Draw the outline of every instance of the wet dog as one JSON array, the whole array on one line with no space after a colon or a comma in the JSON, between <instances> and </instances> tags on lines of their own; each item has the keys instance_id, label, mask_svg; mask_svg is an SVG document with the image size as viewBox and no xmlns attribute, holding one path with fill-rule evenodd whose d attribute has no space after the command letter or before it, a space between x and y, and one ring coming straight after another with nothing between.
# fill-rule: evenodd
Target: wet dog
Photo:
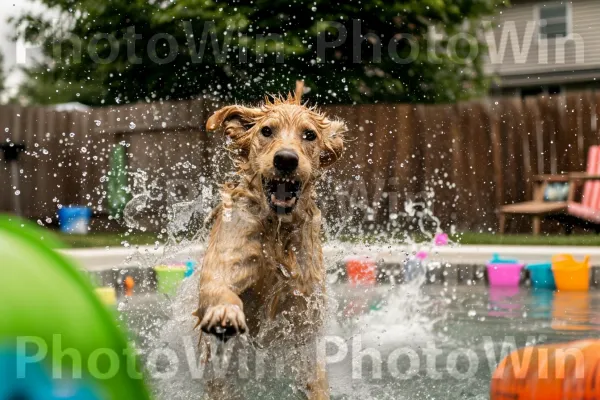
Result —
<instances>
[{"instance_id":1,"label":"wet dog","mask_svg":"<svg viewBox=\"0 0 600 400\"><path fill-rule=\"evenodd\" d=\"M325 287L325 274L321 242L321 213L315 202L315 184L324 171L341 157L344 145L343 137L346 127L342 121L330 119L319 111L301 104L300 94L269 98L259 107L227 106L217 111L207 122L208 131L223 130L238 171L238 181L223 185L220 204L214 211L212 228L200 276L200 290L199 307L196 313L202 332L216 336L223 340L245 333L255 338L269 322L283 316L294 328L287 339L301 344L315 338L323 323ZM329 391L324 365L318 364L310 377L303 384L310 399L329 399Z\"/></svg>"}]
</instances>

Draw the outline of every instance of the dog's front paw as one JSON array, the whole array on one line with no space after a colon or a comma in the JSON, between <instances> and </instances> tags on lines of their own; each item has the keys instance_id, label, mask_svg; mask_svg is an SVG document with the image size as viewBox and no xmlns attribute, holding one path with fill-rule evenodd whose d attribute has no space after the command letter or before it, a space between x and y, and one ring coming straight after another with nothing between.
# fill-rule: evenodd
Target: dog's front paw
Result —
<instances>
[{"instance_id":1,"label":"dog's front paw","mask_svg":"<svg viewBox=\"0 0 600 400\"><path fill-rule=\"evenodd\" d=\"M244 314L240 307L236 305L220 305L209 307L199 325L202 330L207 333L212 334L225 341L239 334L243 334L247 331L247 327Z\"/></svg>"}]
</instances>

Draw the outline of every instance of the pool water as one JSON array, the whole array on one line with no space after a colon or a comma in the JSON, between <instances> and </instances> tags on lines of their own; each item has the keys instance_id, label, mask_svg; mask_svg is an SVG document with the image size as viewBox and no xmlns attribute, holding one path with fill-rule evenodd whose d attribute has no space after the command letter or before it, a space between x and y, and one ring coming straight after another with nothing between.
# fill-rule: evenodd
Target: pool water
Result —
<instances>
[{"instance_id":1,"label":"pool water","mask_svg":"<svg viewBox=\"0 0 600 400\"><path fill-rule=\"evenodd\" d=\"M352 287L346 284L335 284L330 287L332 312L321 340L321 348L326 351L332 399L489 399L489 382L496 364L515 347L534 344L563 342L598 337L600 320L600 292L563 293L525 288L494 289L483 286L403 285L396 286ZM192 327L185 308L194 297L192 293L180 293L174 301L158 295L134 297L118 306L140 349L147 354L158 347L170 347ZM159 399L197 399L202 383L190 383L186 366L181 364L175 376L155 376L152 381ZM270 379L267 375L266 382L248 380L244 398L257 399L300 399L304 397L285 376Z\"/></svg>"}]
</instances>

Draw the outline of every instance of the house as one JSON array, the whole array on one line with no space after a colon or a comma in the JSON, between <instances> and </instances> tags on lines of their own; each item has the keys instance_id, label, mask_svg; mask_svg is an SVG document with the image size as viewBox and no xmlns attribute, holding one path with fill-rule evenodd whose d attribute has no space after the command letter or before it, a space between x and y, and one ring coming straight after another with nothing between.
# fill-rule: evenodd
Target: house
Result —
<instances>
[{"instance_id":1,"label":"house","mask_svg":"<svg viewBox=\"0 0 600 400\"><path fill-rule=\"evenodd\" d=\"M501 10L492 22L492 29L485 35L489 53L486 71L496 77L492 90L492 94L515 95L525 96L546 93L552 94L575 90L600 88L600 0L551 0L547 1L531 0L511 0L511 6Z\"/></svg>"}]
</instances>

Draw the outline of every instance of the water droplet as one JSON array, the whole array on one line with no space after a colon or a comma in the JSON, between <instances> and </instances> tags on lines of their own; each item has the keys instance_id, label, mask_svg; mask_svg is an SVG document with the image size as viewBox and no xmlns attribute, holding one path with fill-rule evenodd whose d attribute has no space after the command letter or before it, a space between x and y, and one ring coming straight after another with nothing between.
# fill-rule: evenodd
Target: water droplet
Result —
<instances>
[{"instance_id":1,"label":"water droplet","mask_svg":"<svg viewBox=\"0 0 600 400\"><path fill-rule=\"evenodd\" d=\"M134 122L130 122L129 127L129 128L133 130L134 129L136 128L136 124Z\"/></svg>"},{"instance_id":2,"label":"water droplet","mask_svg":"<svg viewBox=\"0 0 600 400\"><path fill-rule=\"evenodd\" d=\"M99 120L95 120L94 122L96 126L100 126L101 125L101 121Z\"/></svg>"}]
</instances>

